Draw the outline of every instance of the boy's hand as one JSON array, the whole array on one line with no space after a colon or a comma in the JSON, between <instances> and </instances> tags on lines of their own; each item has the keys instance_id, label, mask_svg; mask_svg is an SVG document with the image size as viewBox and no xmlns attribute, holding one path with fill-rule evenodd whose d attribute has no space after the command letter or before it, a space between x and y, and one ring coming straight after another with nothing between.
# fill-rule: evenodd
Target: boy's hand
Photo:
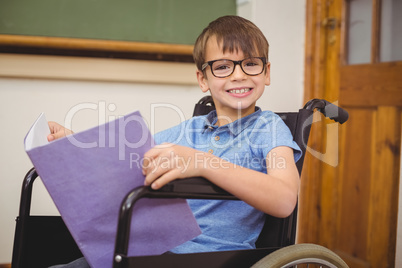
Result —
<instances>
[{"instance_id":1,"label":"boy's hand","mask_svg":"<svg viewBox=\"0 0 402 268\"><path fill-rule=\"evenodd\" d=\"M203 163L208 156L208 154L188 147L172 144L164 143L163 144L156 146L144 154L143 174L146 176L144 184L149 185L154 189L158 189L173 180L198 176L202 176Z\"/></svg>"},{"instance_id":2,"label":"boy's hand","mask_svg":"<svg viewBox=\"0 0 402 268\"><path fill-rule=\"evenodd\" d=\"M47 138L49 142L66 136L69 135L70 135L74 133L70 130L66 128L55 122L50 121L48 123L51 134L48 135Z\"/></svg>"}]
</instances>

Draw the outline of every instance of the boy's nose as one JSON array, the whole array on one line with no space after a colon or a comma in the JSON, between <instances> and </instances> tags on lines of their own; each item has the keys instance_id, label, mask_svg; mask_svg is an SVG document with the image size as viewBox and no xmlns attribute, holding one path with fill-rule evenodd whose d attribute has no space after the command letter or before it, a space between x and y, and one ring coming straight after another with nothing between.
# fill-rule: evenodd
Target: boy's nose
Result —
<instances>
[{"instance_id":1,"label":"boy's nose","mask_svg":"<svg viewBox=\"0 0 402 268\"><path fill-rule=\"evenodd\" d=\"M234 68L234 70L231 76L232 81L233 80L237 80L242 79L242 80L246 78L247 74L243 72L242 68L241 68L240 64L237 64Z\"/></svg>"}]
</instances>

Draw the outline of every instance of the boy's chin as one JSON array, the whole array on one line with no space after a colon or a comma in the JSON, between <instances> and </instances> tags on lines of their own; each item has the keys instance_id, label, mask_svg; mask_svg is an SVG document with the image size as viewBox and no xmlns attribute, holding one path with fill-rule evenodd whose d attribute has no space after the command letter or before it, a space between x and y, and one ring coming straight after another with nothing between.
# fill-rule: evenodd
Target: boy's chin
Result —
<instances>
[{"instance_id":1,"label":"boy's chin","mask_svg":"<svg viewBox=\"0 0 402 268\"><path fill-rule=\"evenodd\" d=\"M243 101L238 101L235 105L231 106L235 109L240 110L244 110L253 109L255 107L256 103L254 102L247 101L245 100L241 100Z\"/></svg>"},{"instance_id":2,"label":"boy's chin","mask_svg":"<svg viewBox=\"0 0 402 268\"><path fill-rule=\"evenodd\" d=\"M230 108L238 112L241 112L243 114L250 114L254 112L255 110L255 103L249 104L251 103L243 103L233 106L230 107Z\"/></svg>"}]
</instances>

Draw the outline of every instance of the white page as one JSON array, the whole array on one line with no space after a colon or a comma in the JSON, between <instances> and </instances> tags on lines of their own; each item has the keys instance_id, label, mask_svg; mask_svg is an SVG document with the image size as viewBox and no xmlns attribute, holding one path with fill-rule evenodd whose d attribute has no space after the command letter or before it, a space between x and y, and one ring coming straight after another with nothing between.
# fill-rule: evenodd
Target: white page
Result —
<instances>
[{"instance_id":1,"label":"white page","mask_svg":"<svg viewBox=\"0 0 402 268\"><path fill-rule=\"evenodd\" d=\"M50 130L46 119L44 113L41 113L40 115L31 128L25 138L24 145L25 143L25 150L28 151L36 147L45 145L49 143L46 137L50 134Z\"/></svg>"}]
</instances>

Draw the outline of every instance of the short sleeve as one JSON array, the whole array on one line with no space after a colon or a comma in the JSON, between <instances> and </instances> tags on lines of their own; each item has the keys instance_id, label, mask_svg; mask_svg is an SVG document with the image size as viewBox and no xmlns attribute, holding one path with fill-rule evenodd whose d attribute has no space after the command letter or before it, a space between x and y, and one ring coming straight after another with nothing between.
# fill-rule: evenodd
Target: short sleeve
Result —
<instances>
[{"instance_id":1,"label":"short sleeve","mask_svg":"<svg viewBox=\"0 0 402 268\"><path fill-rule=\"evenodd\" d=\"M292 148L294 153L294 159L296 163L300 159L302 155L302 151L294 140L292 135L288 127L280 117L274 113L269 111L264 111L262 115L256 122L253 129L251 130L254 141L255 149L259 151L265 158L271 150L277 147L284 146Z\"/></svg>"}]
</instances>

